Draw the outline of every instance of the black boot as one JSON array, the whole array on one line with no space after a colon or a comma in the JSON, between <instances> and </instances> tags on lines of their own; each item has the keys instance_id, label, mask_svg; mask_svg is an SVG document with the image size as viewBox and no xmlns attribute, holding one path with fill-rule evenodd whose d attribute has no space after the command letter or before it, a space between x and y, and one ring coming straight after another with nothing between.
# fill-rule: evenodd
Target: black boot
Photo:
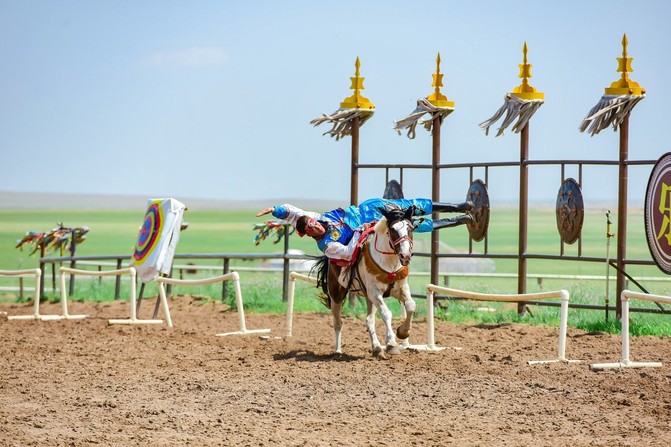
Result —
<instances>
[{"instance_id":1,"label":"black boot","mask_svg":"<svg viewBox=\"0 0 671 447\"><path fill-rule=\"evenodd\" d=\"M450 218L446 218L433 221L433 230L438 230L444 228L453 227L469 223L473 221L472 215L463 215L458 217Z\"/></svg>"},{"instance_id":2,"label":"black boot","mask_svg":"<svg viewBox=\"0 0 671 447\"><path fill-rule=\"evenodd\" d=\"M473 202L468 201L456 204L450 203L433 202L433 212L469 212L473 210L474 206Z\"/></svg>"}]
</instances>

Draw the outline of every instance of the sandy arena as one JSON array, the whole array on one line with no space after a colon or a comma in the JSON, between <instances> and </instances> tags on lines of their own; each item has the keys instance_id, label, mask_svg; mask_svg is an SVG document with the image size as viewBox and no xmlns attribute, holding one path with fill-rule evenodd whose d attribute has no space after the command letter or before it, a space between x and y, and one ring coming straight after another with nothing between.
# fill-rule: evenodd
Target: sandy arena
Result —
<instances>
[{"instance_id":1,"label":"sandy arena","mask_svg":"<svg viewBox=\"0 0 671 447\"><path fill-rule=\"evenodd\" d=\"M286 317L247 313L247 329L272 328L269 339L256 335L218 337L214 334L238 330L238 315L219 304L186 297L171 298L171 313L176 327L107 325L110 318L129 318L128 303L70 303L70 313L87 313L93 317L82 321L0 321L0 445L7 446L532 446L659 446L671 443L671 338L647 337L632 339L631 360L664 362L661 368L589 371L589 363L620 360L620 336L586 333L569 328L566 355L583 363L528 365L527 361L557 358L558 329L523 325L479 326L438 323L435 338L439 346L463 347L434 353L406 351L388 359L373 358L363 320L345 319L343 356L332 355L333 331L329 314L296 314L292 338L284 340ZM0 309L11 315L32 314L32 306L3 304ZM410 341L426 344L426 323L417 321ZM144 300L140 316L147 319L153 308L153 300ZM42 305L42 314L59 314L58 305Z\"/></svg>"}]
</instances>

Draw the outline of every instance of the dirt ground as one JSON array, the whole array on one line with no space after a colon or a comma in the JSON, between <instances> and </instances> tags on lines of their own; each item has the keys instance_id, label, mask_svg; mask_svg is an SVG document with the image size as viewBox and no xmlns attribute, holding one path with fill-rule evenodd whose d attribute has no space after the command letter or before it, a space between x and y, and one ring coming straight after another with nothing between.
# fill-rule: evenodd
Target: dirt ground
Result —
<instances>
[{"instance_id":1,"label":"dirt ground","mask_svg":"<svg viewBox=\"0 0 671 447\"><path fill-rule=\"evenodd\" d=\"M108 318L129 318L128 303L70 303L70 313L89 313L92 318L76 321L23 321L0 319L0 446L442 446L660 446L671 442L671 338L643 337L632 340L631 359L637 361L662 361L662 368L589 370L590 363L620 360L620 336L586 333L569 329L566 356L583 362L530 365L526 361L557 358L558 329L517 325L474 326L438 323L435 330L437 345L463 348L429 352L407 350L388 359L372 358L363 320L345 319L343 355L333 355L333 333L329 314L299 314L294 317L293 337L285 339L286 316L246 314L247 329L271 328L269 336L254 334L219 337L214 334L238 330L238 314L218 304L187 297L171 298L171 312L175 327L108 325ZM417 321L410 339L412 343L427 343L426 321ZM33 313L30 305L1 305L0 310L12 315ZM148 319L154 301L144 300L139 317ZM59 314L58 305L42 305L42 314Z\"/></svg>"}]
</instances>

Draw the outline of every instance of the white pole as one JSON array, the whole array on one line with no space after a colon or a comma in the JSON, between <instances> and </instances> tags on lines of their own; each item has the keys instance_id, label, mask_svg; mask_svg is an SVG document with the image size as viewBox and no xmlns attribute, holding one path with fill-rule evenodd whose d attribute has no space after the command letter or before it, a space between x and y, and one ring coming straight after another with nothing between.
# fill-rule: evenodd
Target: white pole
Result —
<instances>
[{"instance_id":1,"label":"white pole","mask_svg":"<svg viewBox=\"0 0 671 447\"><path fill-rule=\"evenodd\" d=\"M434 294L433 290L429 289L427 293L427 341L427 348L431 350L435 350L436 348L435 344L434 329Z\"/></svg>"},{"instance_id":2,"label":"white pole","mask_svg":"<svg viewBox=\"0 0 671 447\"><path fill-rule=\"evenodd\" d=\"M35 288L33 312L33 317L38 320L40 317L39 309L41 297L40 293L41 287L41 269L35 269Z\"/></svg>"},{"instance_id":3,"label":"white pole","mask_svg":"<svg viewBox=\"0 0 671 447\"><path fill-rule=\"evenodd\" d=\"M231 332L215 334L217 336L240 335L259 333L267 333L271 332L271 329L258 329L248 330L246 327L244 310L240 282L238 273L234 271L224 276L204 281L209 282L217 280L232 280L234 283L237 311L239 320L240 330L235 332ZM179 282L182 283L186 283L186 279Z\"/></svg>"},{"instance_id":4,"label":"white pole","mask_svg":"<svg viewBox=\"0 0 671 447\"><path fill-rule=\"evenodd\" d=\"M240 329L241 332L244 333L247 331L246 327L243 303L239 278L239 274L236 272L232 272L234 276L233 280L236 298L236 303L238 314Z\"/></svg>"},{"instance_id":5,"label":"white pole","mask_svg":"<svg viewBox=\"0 0 671 447\"><path fill-rule=\"evenodd\" d=\"M137 322L137 311L136 304L137 306L136 289L135 281L136 279L136 272L134 267L131 267L130 270L130 301L131 305L130 312L130 318L131 322Z\"/></svg>"},{"instance_id":6,"label":"white pole","mask_svg":"<svg viewBox=\"0 0 671 447\"><path fill-rule=\"evenodd\" d=\"M61 300L62 316L66 318L68 317L67 295L66 291L65 280L65 272L61 270L60 275L61 298Z\"/></svg>"},{"instance_id":7,"label":"white pole","mask_svg":"<svg viewBox=\"0 0 671 447\"><path fill-rule=\"evenodd\" d=\"M629 297L625 294L621 294L622 309L621 324L622 352L622 357L621 362L625 365L629 365L630 361L629 356Z\"/></svg>"},{"instance_id":8,"label":"white pole","mask_svg":"<svg viewBox=\"0 0 671 447\"><path fill-rule=\"evenodd\" d=\"M159 288L159 293L161 301L162 304L164 309L164 313L166 314L166 322L168 326L172 328L173 324L171 318L168 305L167 298L165 290L165 286L163 282L159 282L158 284Z\"/></svg>"},{"instance_id":9,"label":"white pole","mask_svg":"<svg viewBox=\"0 0 671 447\"><path fill-rule=\"evenodd\" d=\"M22 320L31 319L36 320L41 318L39 310L41 296L40 292L41 286L41 279L42 273L40 269L36 268L37 269L15 270L0 270L0 276L21 277L35 277L35 290L33 308L33 315L21 315L7 316L7 320Z\"/></svg>"},{"instance_id":10,"label":"white pole","mask_svg":"<svg viewBox=\"0 0 671 447\"><path fill-rule=\"evenodd\" d=\"M560 320L560 331L558 349L558 360L563 361L567 361L565 355L567 330L568 310L569 296L567 291L563 290L560 291L561 295Z\"/></svg>"},{"instance_id":11,"label":"white pole","mask_svg":"<svg viewBox=\"0 0 671 447\"><path fill-rule=\"evenodd\" d=\"M528 361L528 364L539 364L555 362L566 362L568 363L579 362L578 360L565 360L566 326L567 322L569 294L566 290L553 291L527 294L486 294L455 289L429 284L427 287L427 306L431 307L427 311L427 318L431 317L428 325L430 329L429 336L429 350L434 342L433 337L433 324L432 320L433 314L433 293L437 291L472 300L503 302L515 302L554 298L560 298L562 301L561 312L561 318L562 324L560 330L560 338L558 346L559 358L551 360ZM434 350L441 349L434 346Z\"/></svg>"},{"instance_id":12,"label":"white pole","mask_svg":"<svg viewBox=\"0 0 671 447\"><path fill-rule=\"evenodd\" d=\"M292 329L293 311L295 291L296 281L292 271L290 277L288 289L287 317L286 324L286 336L291 338L292 334Z\"/></svg>"},{"instance_id":13,"label":"white pole","mask_svg":"<svg viewBox=\"0 0 671 447\"><path fill-rule=\"evenodd\" d=\"M632 362L629 357L630 353L629 316L630 313L629 304L631 298L656 302L663 302L671 304L671 297L668 297L643 293L634 292L627 290L623 290L620 295L622 304L621 329L621 348L622 352L620 361L615 363L609 363L591 364L590 369L596 371L613 368L631 368L654 367L662 367L662 362Z\"/></svg>"}]
</instances>

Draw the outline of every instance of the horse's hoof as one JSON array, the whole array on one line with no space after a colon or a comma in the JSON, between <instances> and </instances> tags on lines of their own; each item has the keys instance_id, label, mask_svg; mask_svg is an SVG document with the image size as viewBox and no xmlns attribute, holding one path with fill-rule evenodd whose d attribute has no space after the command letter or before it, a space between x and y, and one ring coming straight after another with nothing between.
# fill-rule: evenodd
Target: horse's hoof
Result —
<instances>
[{"instance_id":1,"label":"horse's hoof","mask_svg":"<svg viewBox=\"0 0 671 447\"><path fill-rule=\"evenodd\" d=\"M401 327L399 326L396 331L396 336L401 340L406 340L409 336L409 332L401 332Z\"/></svg>"},{"instance_id":2,"label":"horse's hoof","mask_svg":"<svg viewBox=\"0 0 671 447\"><path fill-rule=\"evenodd\" d=\"M376 357L380 355L382 352L382 348L378 346L378 347L373 348L372 354Z\"/></svg>"},{"instance_id":3,"label":"horse's hoof","mask_svg":"<svg viewBox=\"0 0 671 447\"><path fill-rule=\"evenodd\" d=\"M386 351L387 354L392 355L397 355L401 354L401 351L398 346L387 346Z\"/></svg>"}]
</instances>

